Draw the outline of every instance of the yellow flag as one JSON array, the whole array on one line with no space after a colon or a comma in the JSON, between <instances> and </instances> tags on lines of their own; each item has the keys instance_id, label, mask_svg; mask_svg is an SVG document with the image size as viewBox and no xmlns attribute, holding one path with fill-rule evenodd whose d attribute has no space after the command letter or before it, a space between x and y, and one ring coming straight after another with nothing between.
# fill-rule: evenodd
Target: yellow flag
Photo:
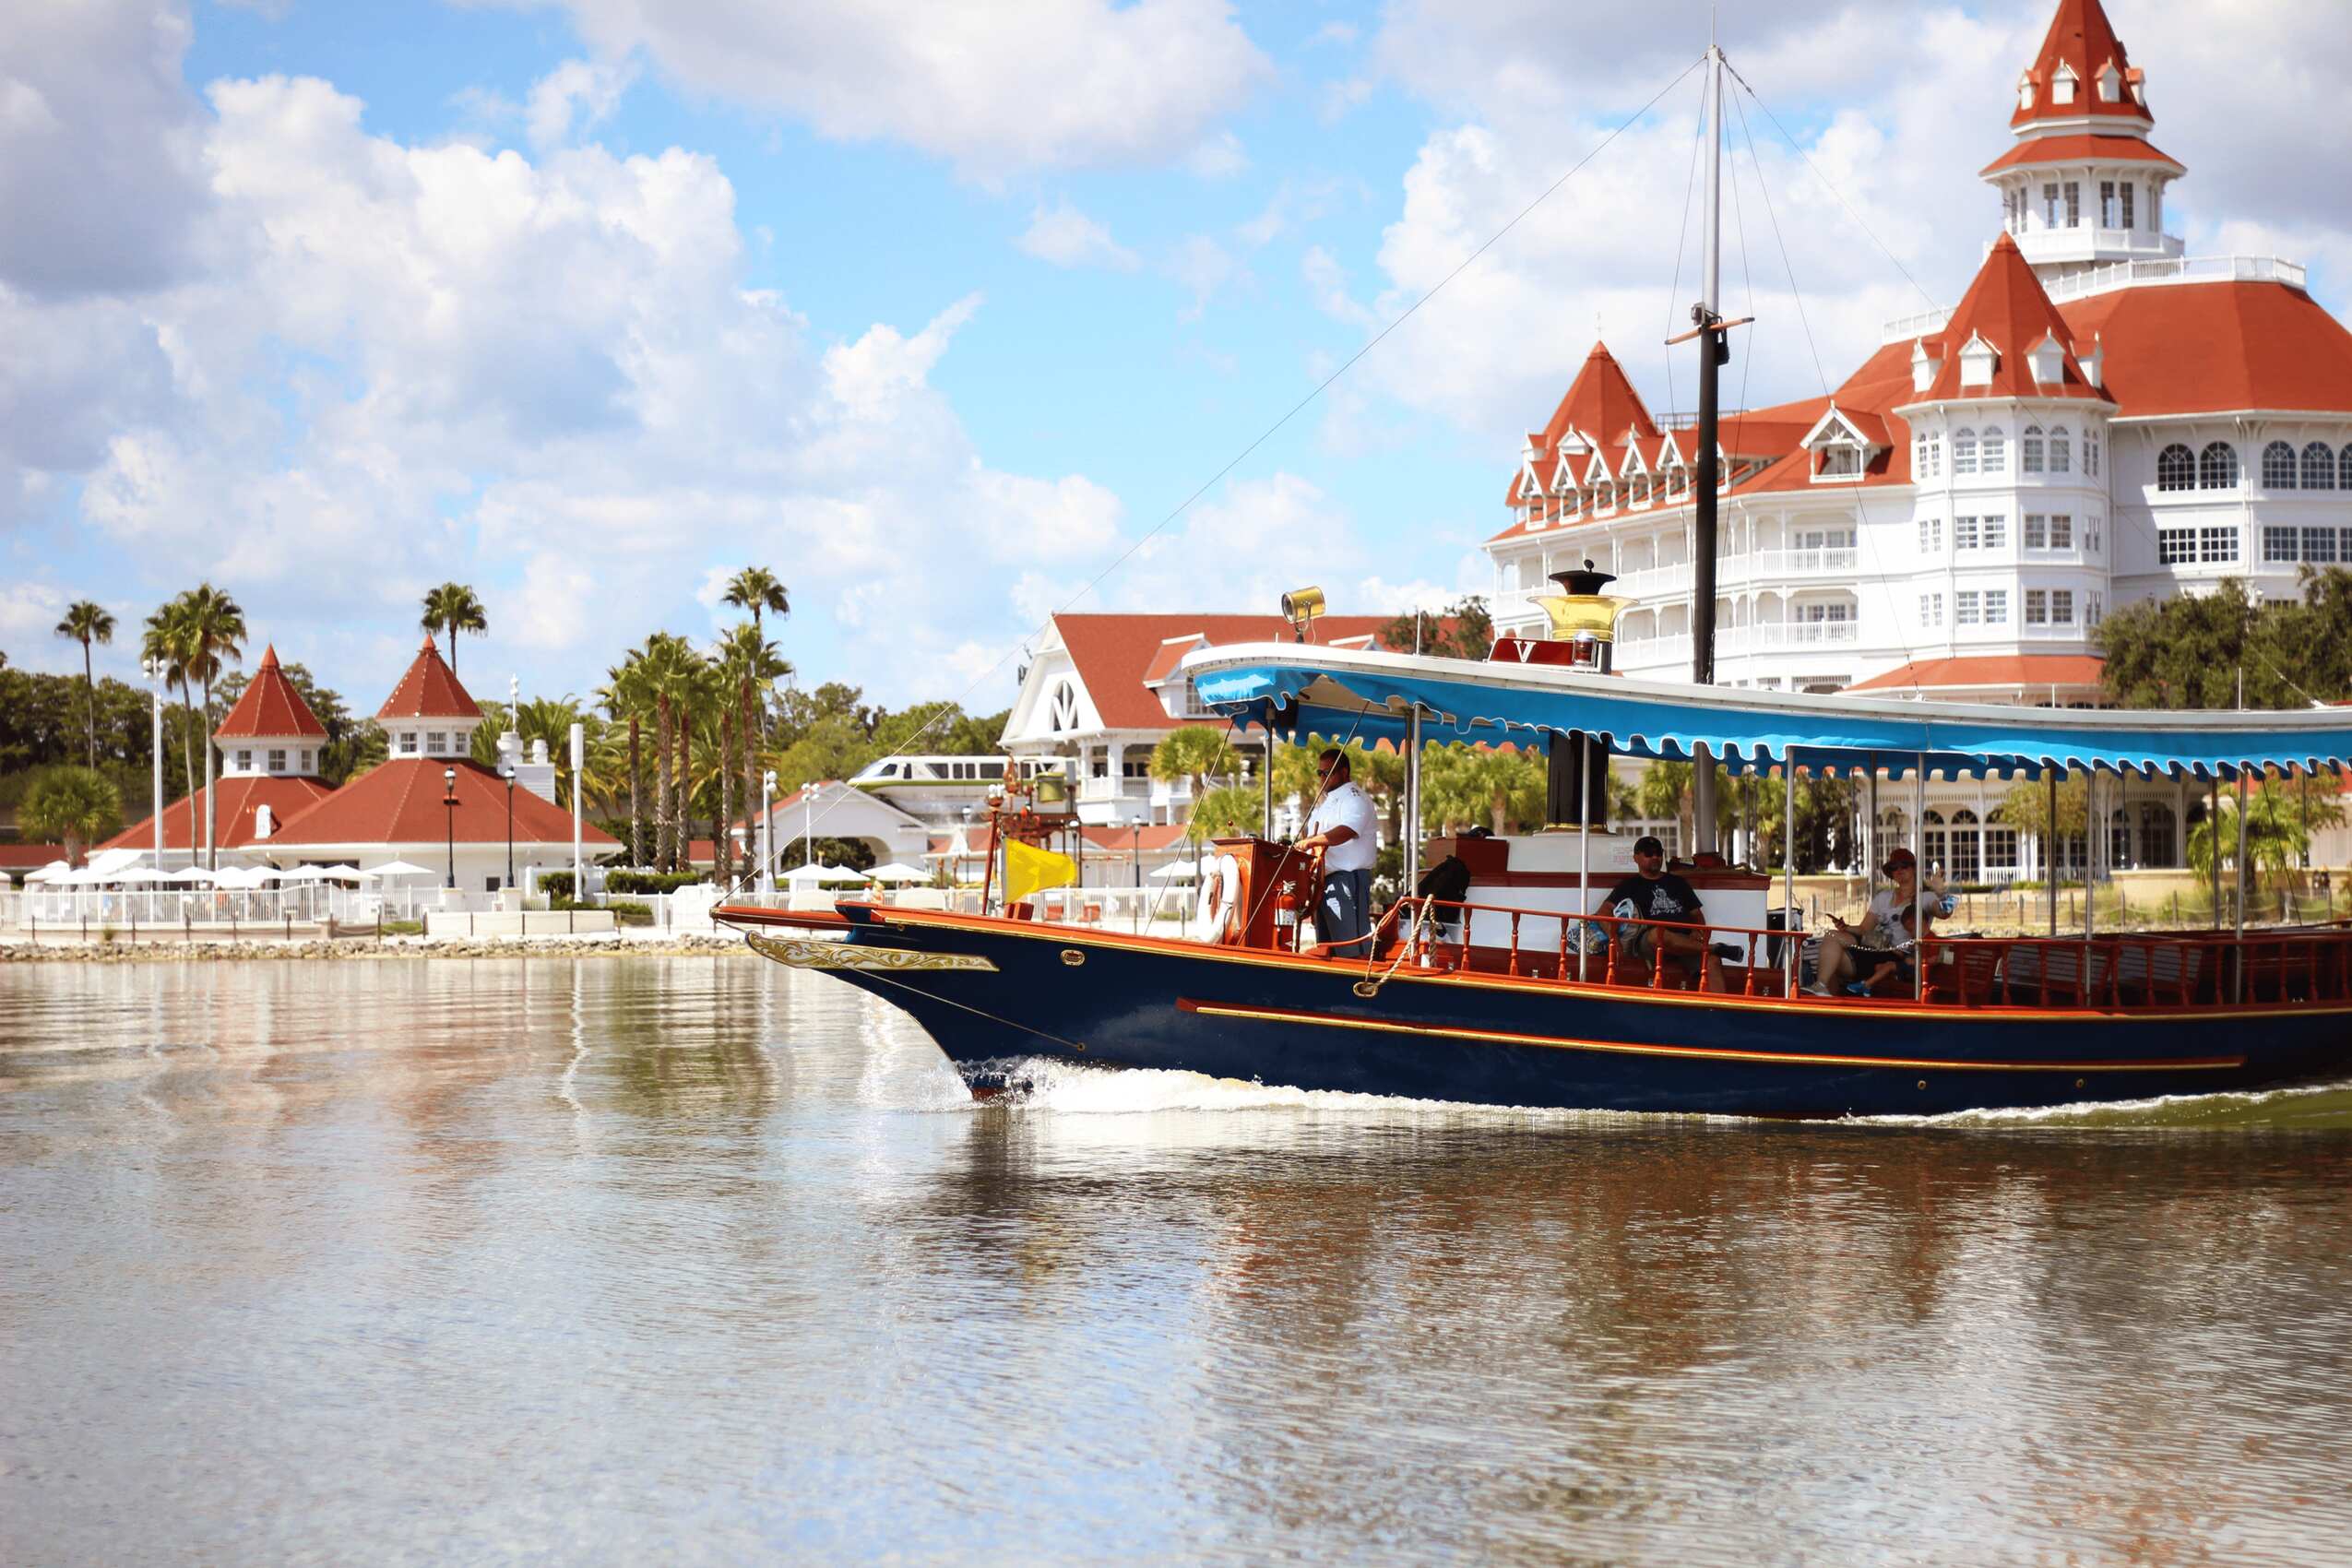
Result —
<instances>
[{"instance_id":1,"label":"yellow flag","mask_svg":"<svg viewBox=\"0 0 2352 1568\"><path fill-rule=\"evenodd\" d=\"M1010 838L1006 843L1007 866L1005 897L1008 903L1021 901L1039 890L1075 885L1078 868L1072 858L1031 846Z\"/></svg>"}]
</instances>

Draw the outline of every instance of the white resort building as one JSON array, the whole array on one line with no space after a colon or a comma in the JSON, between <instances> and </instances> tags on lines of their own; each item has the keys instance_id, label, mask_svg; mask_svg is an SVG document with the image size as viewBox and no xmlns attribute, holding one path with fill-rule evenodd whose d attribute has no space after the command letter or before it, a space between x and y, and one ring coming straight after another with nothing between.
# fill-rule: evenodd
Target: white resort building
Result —
<instances>
[{"instance_id":1,"label":"white resort building","mask_svg":"<svg viewBox=\"0 0 2352 1568\"><path fill-rule=\"evenodd\" d=\"M1999 234L1956 306L1887 324L1881 347L1830 395L1723 416L1716 679L1726 685L2066 705L2100 700L2093 631L2114 606L2244 579L2259 596L2297 596L2299 568L2352 559L2352 336L2305 291L2303 267L2271 256L2192 256L2162 226L2168 189L2186 167L2156 147L2146 85L2097 0L2061 0L2042 47L2018 80L2009 148L1982 171L1999 196ZM1693 430L1652 416L1605 345L1597 345L1547 422L1526 436L1506 492L1511 525L1490 540L1498 633L1541 633L1549 575L1592 560L1634 604L1620 620L1615 667L1626 675L1686 680L1691 668ZM1993 817L2003 785L1939 782L1930 795L1924 853L1969 881L2035 874L2037 849ZM2113 808L2102 864L2178 866L2198 792L2169 781L2133 781L2101 802ZM1882 813L1893 831L1914 843L1904 805Z\"/></svg>"}]
</instances>

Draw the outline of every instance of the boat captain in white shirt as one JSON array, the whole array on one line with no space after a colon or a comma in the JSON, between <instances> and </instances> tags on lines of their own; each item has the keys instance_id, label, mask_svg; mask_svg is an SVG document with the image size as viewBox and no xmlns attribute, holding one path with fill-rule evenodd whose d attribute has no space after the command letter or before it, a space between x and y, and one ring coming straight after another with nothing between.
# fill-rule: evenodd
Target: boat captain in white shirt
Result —
<instances>
[{"instance_id":1,"label":"boat captain in white shirt","mask_svg":"<svg viewBox=\"0 0 2352 1568\"><path fill-rule=\"evenodd\" d=\"M1363 956L1368 953L1371 924L1371 874L1376 853L1375 811L1370 797L1352 782L1347 754L1336 748L1322 752L1317 766L1323 792L1294 848L1321 851L1324 872L1322 897L1316 917L1316 934L1321 943L1347 944L1330 949L1338 956Z\"/></svg>"}]
</instances>

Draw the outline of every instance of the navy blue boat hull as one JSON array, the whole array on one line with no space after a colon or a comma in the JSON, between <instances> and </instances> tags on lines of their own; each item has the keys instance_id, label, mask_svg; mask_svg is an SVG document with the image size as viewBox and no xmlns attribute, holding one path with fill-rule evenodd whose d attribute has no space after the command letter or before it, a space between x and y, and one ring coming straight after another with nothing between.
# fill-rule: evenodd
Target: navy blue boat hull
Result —
<instances>
[{"instance_id":1,"label":"navy blue boat hull","mask_svg":"<svg viewBox=\"0 0 2352 1568\"><path fill-rule=\"evenodd\" d=\"M995 921L853 917L847 940L858 946L986 958L992 969L831 970L907 1011L977 1086L1021 1058L1174 1070L1312 1089L1510 1106L1792 1117L1938 1113L2216 1092L2315 1077L2352 1066L2352 1012L2285 1006L2168 1014L1935 1008L1862 1001L1832 1004L1577 987L1400 969L1368 998L1358 992L1367 967Z\"/></svg>"}]
</instances>

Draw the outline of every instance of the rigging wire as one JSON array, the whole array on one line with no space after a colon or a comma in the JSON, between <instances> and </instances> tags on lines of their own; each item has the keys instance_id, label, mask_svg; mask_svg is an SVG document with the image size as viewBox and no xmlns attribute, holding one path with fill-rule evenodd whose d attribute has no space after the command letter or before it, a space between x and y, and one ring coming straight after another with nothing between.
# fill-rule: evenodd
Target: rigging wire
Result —
<instances>
[{"instance_id":1,"label":"rigging wire","mask_svg":"<svg viewBox=\"0 0 2352 1568\"><path fill-rule=\"evenodd\" d=\"M1726 68L1805 164L1855 222L1928 303L1930 308L1940 310L1943 307L1916 279L1847 199L1836 184L1828 178L1746 80L1726 59Z\"/></svg>"},{"instance_id":2,"label":"rigging wire","mask_svg":"<svg viewBox=\"0 0 2352 1568\"><path fill-rule=\"evenodd\" d=\"M1665 333L1671 339L1681 323L1680 280L1687 248L1700 150L1706 129L1705 88L1702 81L1700 112L1694 118L1690 161L1686 175L1685 203L1678 228L1678 247L1672 281L1669 292L1669 315ZM1668 407L1670 412L1678 403L1673 369L1674 356L1669 350L1664 357L1669 391Z\"/></svg>"},{"instance_id":3,"label":"rigging wire","mask_svg":"<svg viewBox=\"0 0 2352 1568\"><path fill-rule=\"evenodd\" d=\"M1643 118L1705 61L1704 56L1694 60L1621 121L1567 170L1298 400L1161 518L1047 616L1047 623L1085 599L1153 540L1176 522L1207 493L1372 352ZM999 656L949 702L955 707L993 676L1017 650L1017 647ZM901 757L946 717L944 709L880 762ZM740 876L729 890L735 891L746 880ZM831 811L829 804L816 820Z\"/></svg>"},{"instance_id":4,"label":"rigging wire","mask_svg":"<svg viewBox=\"0 0 2352 1568\"><path fill-rule=\"evenodd\" d=\"M1750 125L1735 99L1743 133L1747 139L1752 164L1755 167L1760 194L1789 284L1791 297L1823 396L1835 399L1803 302L1802 294L1794 275L1793 265L1770 197ZM1912 649L1907 639L1902 638L1899 629L1902 624L1894 590L1887 579L1883 565L1878 562L1875 541L1870 542L1870 521L1864 482L1858 482L1853 491L1853 502L1857 517L1856 538L1858 550L1867 548L1872 556L1880 590L1885 600L1890 625L1897 628L1896 636L1906 654L1905 669L1913 669ZM1916 673L1911 678L1911 689L1916 695L1920 690ZM1784 531L1784 550L1788 547Z\"/></svg>"}]
</instances>

